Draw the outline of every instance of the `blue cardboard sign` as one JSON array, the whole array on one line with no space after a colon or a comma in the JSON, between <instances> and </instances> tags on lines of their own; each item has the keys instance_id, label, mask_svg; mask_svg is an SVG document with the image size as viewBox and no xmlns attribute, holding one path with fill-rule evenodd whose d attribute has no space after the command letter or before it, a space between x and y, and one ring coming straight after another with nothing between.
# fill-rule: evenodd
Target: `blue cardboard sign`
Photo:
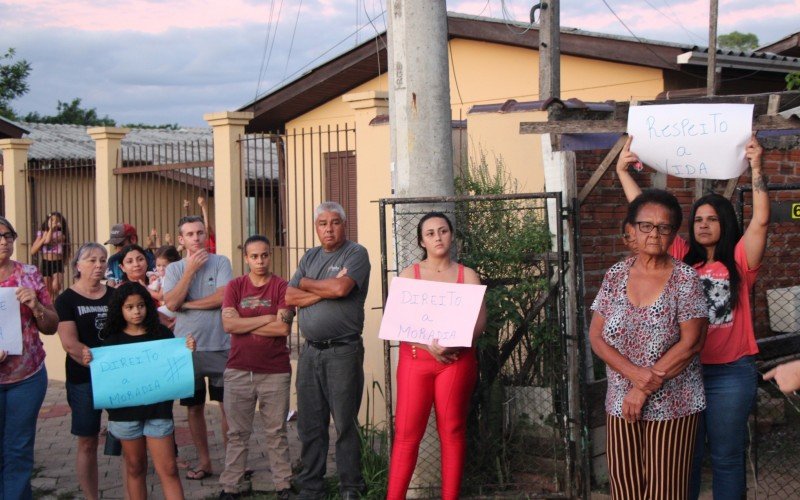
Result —
<instances>
[{"instance_id":1,"label":"blue cardboard sign","mask_svg":"<svg viewBox=\"0 0 800 500\"><path fill-rule=\"evenodd\" d=\"M191 397L194 392L194 373L191 352L186 346L186 340L182 338L169 339L95 348L91 349L93 359L90 366L95 409L120 408L150 404L182 398Z\"/></svg>"}]
</instances>

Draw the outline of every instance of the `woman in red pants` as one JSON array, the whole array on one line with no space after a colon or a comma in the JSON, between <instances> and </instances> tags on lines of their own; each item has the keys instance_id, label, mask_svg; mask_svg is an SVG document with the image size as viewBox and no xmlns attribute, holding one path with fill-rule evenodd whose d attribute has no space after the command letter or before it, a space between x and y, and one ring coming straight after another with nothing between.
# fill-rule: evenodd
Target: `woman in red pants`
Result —
<instances>
[{"instance_id":1,"label":"woman in red pants","mask_svg":"<svg viewBox=\"0 0 800 500\"><path fill-rule=\"evenodd\" d=\"M436 341L431 345L401 342L397 372L397 405L395 419L395 435L391 457L387 500L405 499L409 483L416 464L420 443L425 431L432 404L435 409L441 448L442 481L441 498L447 500L459 498L466 449L466 422L471 395L477 379L477 360L474 348L442 347ZM417 228L418 243L423 251L423 260L401 271L401 277L451 283L481 284L475 271L451 260L451 247L453 240L453 229L450 221L443 213L431 212L422 217ZM481 309L475 328L474 339L482 332L486 323L485 304Z\"/></svg>"}]
</instances>

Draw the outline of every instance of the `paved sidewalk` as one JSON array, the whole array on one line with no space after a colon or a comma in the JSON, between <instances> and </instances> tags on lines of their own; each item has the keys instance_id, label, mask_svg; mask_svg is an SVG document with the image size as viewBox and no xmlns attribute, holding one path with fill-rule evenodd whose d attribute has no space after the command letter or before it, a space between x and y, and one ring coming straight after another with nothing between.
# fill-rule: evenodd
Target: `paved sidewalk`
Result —
<instances>
[{"instance_id":1,"label":"paved sidewalk","mask_svg":"<svg viewBox=\"0 0 800 500\"><path fill-rule=\"evenodd\" d=\"M75 457L78 441L70 432L70 409L66 402L65 383L51 380L38 419L35 452L35 476L33 483L35 498L54 499L81 498L80 491L75 471ZM216 498L221 489L218 482L224 463L224 452L219 422L220 413L216 403L208 403L206 407L210 451L215 473L207 479L200 481L185 479L185 470L180 470L186 499ZM252 488L257 491L274 491L262 437L263 432L260 416L254 418L254 432L251 438L248 468L255 471L252 480ZM104 438L101 438L98 454L99 480L101 498L114 499L123 499L121 457L111 457L103 455ZM196 453L192 444L186 419L186 410L176 403L174 409L177 444L179 448L179 457L196 464ZM289 422L288 429L291 459L293 463L299 461L300 449L295 422ZM151 465L147 480L151 498L163 498L157 477ZM328 474L335 473L332 447L329 453ZM334 442L333 428L330 443Z\"/></svg>"}]
</instances>

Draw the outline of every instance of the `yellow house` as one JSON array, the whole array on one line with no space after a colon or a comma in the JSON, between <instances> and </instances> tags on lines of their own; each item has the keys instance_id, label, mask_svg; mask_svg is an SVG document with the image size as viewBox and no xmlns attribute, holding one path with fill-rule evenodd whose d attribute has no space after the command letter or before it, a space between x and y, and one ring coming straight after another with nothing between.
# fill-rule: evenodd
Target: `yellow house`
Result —
<instances>
[{"instance_id":1,"label":"yellow house","mask_svg":"<svg viewBox=\"0 0 800 500\"><path fill-rule=\"evenodd\" d=\"M246 129L249 133L285 133L286 249L289 275L305 250L318 244L312 222L314 206L328 198L341 203L349 214L350 237L366 247L372 258L372 270L364 335L366 380L384 380L382 344L376 337L380 322L381 292L379 221L375 200L392 195L389 125L386 37L385 32L239 109L255 114ZM519 122L546 121L548 103L538 100L539 29L509 22L450 13L448 19L450 98L453 123L454 169L461 167L466 159L484 153L492 165L493 158L502 158L506 171L518 180L520 189L527 192L545 191L540 140L519 134ZM614 112L613 101L652 100L663 92L705 86L706 68L703 64L678 64L678 55L692 51L693 47L561 28L561 95L566 107L583 109L588 117L594 112ZM763 90L780 90L783 76L764 82Z\"/></svg>"}]
</instances>

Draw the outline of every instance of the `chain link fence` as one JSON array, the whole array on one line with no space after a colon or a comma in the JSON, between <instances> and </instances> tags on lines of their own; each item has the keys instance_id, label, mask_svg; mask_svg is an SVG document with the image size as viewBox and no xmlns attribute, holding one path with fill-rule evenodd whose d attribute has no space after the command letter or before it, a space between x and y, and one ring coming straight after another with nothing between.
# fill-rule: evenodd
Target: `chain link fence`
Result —
<instances>
[{"instance_id":1,"label":"chain link fence","mask_svg":"<svg viewBox=\"0 0 800 500\"><path fill-rule=\"evenodd\" d=\"M769 185L771 205L771 220L767 246L753 295L753 320L760 351L758 358L759 371L763 373L780 363L800 358L800 184ZM800 467L800 400L794 396L784 396L773 383L762 382L759 389L756 409L751 420L751 447L749 459L748 488L750 499L779 499L800 498L800 477L796 474ZM742 186L739 190L737 209L744 229L752 209L750 186Z\"/></svg>"},{"instance_id":2,"label":"chain link fence","mask_svg":"<svg viewBox=\"0 0 800 500\"><path fill-rule=\"evenodd\" d=\"M463 264L476 270L487 289L488 326L478 341L479 380L473 395L468 422L467 453L462 496L503 495L523 495L527 498L556 498L571 497L577 474L586 474L574 467L577 446L570 439L569 428L568 371L565 333L563 272L565 262L560 229L561 198L553 193L527 195L494 195L415 199L386 199L380 201L384 301L388 291L389 277L422 258L421 250L417 248L417 225L422 215L432 210L442 211L450 217L455 227L454 257ZM408 498L439 498L439 442L433 412L421 445L415 474ZM392 388L397 360L397 344L386 342L385 361L388 415L393 415Z\"/></svg>"}]
</instances>

